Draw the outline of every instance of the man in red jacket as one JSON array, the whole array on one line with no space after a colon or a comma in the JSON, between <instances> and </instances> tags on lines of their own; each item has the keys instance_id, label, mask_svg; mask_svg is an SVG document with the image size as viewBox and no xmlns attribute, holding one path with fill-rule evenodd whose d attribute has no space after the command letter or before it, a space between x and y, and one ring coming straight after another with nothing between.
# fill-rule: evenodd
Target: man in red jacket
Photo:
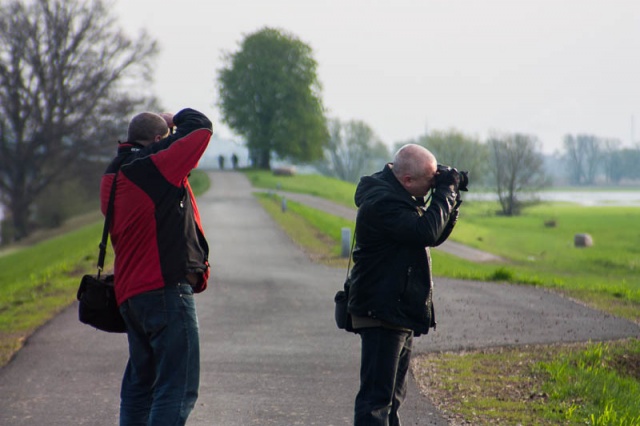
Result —
<instances>
[{"instance_id":1,"label":"man in red jacket","mask_svg":"<svg viewBox=\"0 0 640 426\"><path fill-rule=\"evenodd\" d=\"M201 224L196 202L187 178L205 151L212 134L212 123L203 114L191 109L185 109L174 115L144 112L135 116L129 124L127 142L119 144L117 155L108 167L101 181L101 210L106 213L113 180L116 179L113 213L110 231L115 257L114 273L116 297L126 324L129 344L129 359L123 378L121 390L120 425L184 425L197 399L200 373L198 324L193 294L205 290L209 274L208 247Z\"/></svg>"}]
</instances>

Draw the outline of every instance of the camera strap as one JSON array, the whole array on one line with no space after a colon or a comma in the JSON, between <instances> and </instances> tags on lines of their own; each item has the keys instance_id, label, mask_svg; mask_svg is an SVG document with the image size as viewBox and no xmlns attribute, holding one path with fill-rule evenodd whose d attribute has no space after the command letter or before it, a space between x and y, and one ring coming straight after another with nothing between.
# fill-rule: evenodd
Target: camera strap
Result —
<instances>
[{"instance_id":1,"label":"camera strap","mask_svg":"<svg viewBox=\"0 0 640 426\"><path fill-rule=\"evenodd\" d=\"M355 229L354 231L354 235L353 235L351 247L349 257L347 271L346 275L346 279L350 278L349 277L350 268L353 252L355 244Z\"/></svg>"}]
</instances>

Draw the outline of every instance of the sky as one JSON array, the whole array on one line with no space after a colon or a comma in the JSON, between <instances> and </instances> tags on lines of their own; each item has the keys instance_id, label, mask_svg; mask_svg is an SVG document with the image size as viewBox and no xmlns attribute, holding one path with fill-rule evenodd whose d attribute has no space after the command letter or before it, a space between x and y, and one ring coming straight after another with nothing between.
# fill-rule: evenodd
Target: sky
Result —
<instances>
[{"instance_id":1,"label":"sky","mask_svg":"<svg viewBox=\"0 0 640 426\"><path fill-rule=\"evenodd\" d=\"M344 121L363 120L390 147L433 131L455 129L482 140L494 133L523 133L537 136L545 153L560 151L565 134L588 134L620 140L623 146L637 146L640 139L640 1L634 0L232 0L115 0L112 10L122 28L134 37L143 29L160 43L161 52L157 60L153 89L169 112L192 106L212 118L215 133L222 138L239 138L221 122L216 81L218 70L225 65L224 54L237 52L244 37L266 27L281 29L309 45L318 64L318 77L323 87L322 97L328 116Z\"/></svg>"}]
</instances>

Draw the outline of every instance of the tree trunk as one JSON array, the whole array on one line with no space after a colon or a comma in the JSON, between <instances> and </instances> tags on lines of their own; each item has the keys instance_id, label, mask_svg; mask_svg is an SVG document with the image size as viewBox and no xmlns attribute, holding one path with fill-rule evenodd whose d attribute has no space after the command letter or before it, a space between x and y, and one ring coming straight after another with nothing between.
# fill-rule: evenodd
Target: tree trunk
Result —
<instances>
[{"instance_id":1,"label":"tree trunk","mask_svg":"<svg viewBox=\"0 0 640 426\"><path fill-rule=\"evenodd\" d=\"M18 241L25 237L29 234L29 203L19 194L12 194L12 197L10 205L12 228L13 227L12 233L14 241Z\"/></svg>"},{"instance_id":2,"label":"tree trunk","mask_svg":"<svg viewBox=\"0 0 640 426\"><path fill-rule=\"evenodd\" d=\"M258 168L266 170L270 170L270 151L267 149L261 149L259 153L258 164Z\"/></svg>"}]
</instances>

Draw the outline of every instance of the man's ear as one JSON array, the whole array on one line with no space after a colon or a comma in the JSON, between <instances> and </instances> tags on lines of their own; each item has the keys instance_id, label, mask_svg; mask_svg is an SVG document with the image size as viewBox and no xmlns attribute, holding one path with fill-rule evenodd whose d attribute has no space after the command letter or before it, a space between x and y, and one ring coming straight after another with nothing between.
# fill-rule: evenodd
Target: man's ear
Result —
<instances>
[{"instance_id":1,"label":"man's ear","mask_svg":"<svg viewBox=\"0 0 640 426\"><path fill-rule=\"evenodd\" d=\"M406 188L410 187L412 183L413 179L412 178L409 174L405 174L403 175L402 175L400 180L401 180L402 185Z\"/></svg>"}]
</instances>

